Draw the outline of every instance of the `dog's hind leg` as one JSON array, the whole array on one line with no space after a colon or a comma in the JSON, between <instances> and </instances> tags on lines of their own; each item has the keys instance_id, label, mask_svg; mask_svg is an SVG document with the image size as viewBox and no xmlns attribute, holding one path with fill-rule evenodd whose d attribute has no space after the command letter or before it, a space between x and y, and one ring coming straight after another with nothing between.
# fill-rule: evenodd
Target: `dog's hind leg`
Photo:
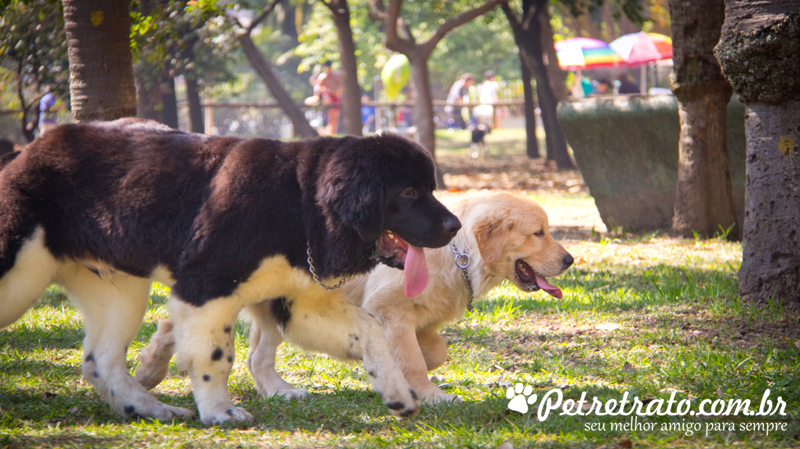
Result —
<instances>
[{"instance_id":1,"label":"dog's hind leg","mask_svg":"<svg viewBox=\"0 0 800 449\"><path fill-rule=\"evenodd\" d=\"M162 404L132 377L126 366L126 350L139 331L148 303L150 281L118 272L102 277L76 262L63 271L59 281L67 290L73 300L85 316L85 337L83 351L83 375L101 394L112 408L126 417L134 415L155 418L162 421L170 421L176 418L189 418L192 414L189 410Z\"/></svg>"},{"instance_id":2,"label":"dog's hind leg","mask_svg":"<svg viewBox=\"0 0 800 449\"><path fill-rule=\"evenodd\" d=\"M58 267L57 261L45 246L44 237L44 230L40 227L35 230L30 237L24 240L18 250L14 252L15 243L10 240L19 237L14 235L14 231L4 229L0 232L0 267L7 266L11 268L0 274L0 328L8 326L20 318L36 301L44 292L53 280Z\"/></svg>"},{"instance_id":3,"label":"dog's hind leg","mask_svg":"<svg viewBox=\"0 0 800 449\"><path fill-rule=\"evenodd\" d=\"M392 414L400 416L411 416L419 410L420 404L417 394L411 388L399 367L392 357L383 330L375 318L365 310L349 303L346 296L341 291L327 292L315 286L304 291L302 300L289 301L286 306L290 314L285 318L284 333L288 340L304 348L325 353L342 360L363 360L369 379L375 389L380 395Z\"/></svg>"},{"instance_id":4,"label":"dog's hind leg","mask_svg":"<svg viewBox=\"0 0 800 449\"><path fill-rule=\"evenodd\" d=\"M169 319L159 320L157 331L152 335L148 345L140 351L138 356L139 366L134 377L136 381L148 390L155 388L167 375L170 361L175 351L174 346L173 320Z\"/></svg>"},{"instance_id":5,"label":"dog's hind leg","mask_svg":"<svg viewBox=\"0 0 800 449\"><path fill-rule=\"evenodd\" d=\"M262 396L267 397L278 396L288 400L293 398L300 399L307 397L311 394L308 390L297 388L285 381L275 370L276 349L284 340L278 328L278 324L271 308L285 308L285 298L280 298L269 301L263 301L247 307L252 317L253 321L250 333L250 348L247 358L247 365L255 382L257 389Z\"/></svg>"}]
</instances>

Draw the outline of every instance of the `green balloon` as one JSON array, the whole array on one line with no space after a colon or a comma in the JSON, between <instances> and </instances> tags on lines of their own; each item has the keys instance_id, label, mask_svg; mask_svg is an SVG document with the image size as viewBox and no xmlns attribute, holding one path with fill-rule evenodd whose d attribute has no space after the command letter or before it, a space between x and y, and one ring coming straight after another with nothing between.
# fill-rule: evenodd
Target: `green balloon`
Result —
<instances>
[{"instance_id":1,"label":"green balloon","mask_svg":"<svg viewBox=\"0 0 800 449\"><path fill-rule=\"evenodd\" d=\"M411 75L410 63L405 55L399 54L389 59L382 69L381 76L385 90L390 99L394 99L403 88Z\"/></svg>"}]
</instances>

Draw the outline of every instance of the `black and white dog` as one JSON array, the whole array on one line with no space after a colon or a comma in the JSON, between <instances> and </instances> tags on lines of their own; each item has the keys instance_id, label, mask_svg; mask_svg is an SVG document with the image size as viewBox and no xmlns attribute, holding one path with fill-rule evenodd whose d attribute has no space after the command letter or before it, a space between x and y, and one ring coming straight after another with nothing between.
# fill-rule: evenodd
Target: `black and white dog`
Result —
<instances>
[{"instance_id":1,"label":"black and white dog","mask_svg":"<svg viewBox=\"0 0 800 449\"><path fill-rule=\"evenodd\" d=\"M379 323L364 310L350 304L341 290L329 288L351 275L367 272L379 262L405 269L407 286L414 295L426 287L427 274L422 247L441 247L450 241L460 227L459 220L431 195L436 183L433 162L421 146L392 135L362 138L325 138L287 143L261 139L246 140L181 133L150 122L125 118L116 122L59 126L33 142L0 170L0 327L8 326L22 316L52 282L62 285L85 316L83 375L119 413L168 420L192 415L188 410L161 404L133 379L126 367L125 355L142 322L153 280L172 287L169 309L174 321L179 364L189 372L200 417L206 425L253 419L250 414L232 403L226 385L235 356L233 329L238 312L244 307L267 307L286 338L300 346L342 358L363 360L371 382L393 413L404 417L417 411L420 403L391 357Z\"/></svg>"},{"instance_id":2,"label":"black and white dog","mask_svg":"<svg viewBox=\"0 0 800 449\"><path fill-rule=\"evenodd\" d=\"M474 158L485 155L487 151L487 146L485 142L485 136L491 132L491 128L487 125L483 124L478 124L470 127L471 133L471 141L470 148L472 152L471 155Z\"/></svg>"}]
</instances>

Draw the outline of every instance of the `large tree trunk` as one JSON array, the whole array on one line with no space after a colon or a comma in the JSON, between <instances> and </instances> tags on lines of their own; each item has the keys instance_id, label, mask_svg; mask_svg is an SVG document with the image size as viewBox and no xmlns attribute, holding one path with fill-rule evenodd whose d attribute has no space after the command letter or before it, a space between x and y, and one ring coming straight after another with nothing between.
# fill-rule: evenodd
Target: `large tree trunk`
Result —
<instances>
[{"instance_id":1,"label":"large tree trunk","mask_svg":"<svg viewBox=\"0 0 800 449\"><path fill-rule=\"evenodd\" d=\"M709 0L703 4L676 0L670 0L669 4L672 27L674 68L671 78L672 88L679 102L679 112L681 127L678 174L672 229L673 234L690 237L696 233L704 237L710 237L724 229L730 228L728 239L738 240L741 236L733 201L726 137L727 133L727 107L732 89L722 73L718 63L713 54L714 47L719 40L721 26L724 20L724 0Z\"/></svg>"},{"instance_id":2,"label":"large tree trunk","mask_svg":"<svg viewBox=\"0 0 800 449\"><path fill-rule=\"evenodd\" d=\"M362 136L361 109L361 91L358 83L357 68L357 62L355 54L355 46L352 35L348 5L346 0L331 0L325 3L331 11L337 32L337 39L340 56L343 86L342 105L342 117L345 134Z\"/></svg>"},{"instance_id":3,"label":"large tree trunk","mask_svg":"<svg viewBox=\"0 0 800 449\"><path fill-rule=\"evenodd\" d=\"M316 137L318 134L309 123L299 106L294 102L289 94L284 88L274 71L273 71L269 62L260 52L248 34L243 34L239 36L239 41L251 65L256 71L262 79L284 112L292 122L295 135L304 138Z\"/></svg>"},{"instance_id":4,"label":"large tree trunk","mask_svg":"<svg viewBox=\"0 0 800 449\"><path fill-rule=\"evenodd\" d=\"M67 36L70 67L70 83L71 107L75 121L108 120L136 115L136 97L130 49L130 29L129 2L125 0L63 0L65 29Z\"/></svg>"},{"instance_id":5,"label":"large tree trunk","mask_svg":"<svg viewBox=\"0 0 800 449\"><path fill-rule=\"evenodd\" d=\"M433 160L435 161L435 130L432 95L431 91L429 74L427 62L427 58L420 54L422 52L418 50L409 57L414 91L414 107L413 112L419 143L430 153ZM443 173L437 163L436 168L436 175L438 188L445 188Z\"/></svg>"},{"instance_id":6,"label":"large tree trunk","mask_svg":"<svg viewBox=\"0 0 800 449\"><path fill-rule=\"evenodd\" d=\"M533 89L531 85L531 81L532 75L527 62L525 60L524 52L519 52L520 63L523 86L524 100L524 109L526 136L526 152L528 157L533 159L541 157L539 150L538 141L536 134L536 128L535 105L533 95Z\"/></svg>"},{"instance_id":7,"label":"large tree trunk","mask_svg":"<svg viewBox=\"0 0 800 449\"><path fill-rule=\"evenodd\" d=\"M726 0L726 16L716 54L724 73L747 108L745 130L747 138L747 172L742 266L739 272L740 294L747 299L764 302L771 299L800 305L800 186L800 160L798 120L800 116L800 12L800 2L793 0L776 0L757 2Z\"/></svg>"}]
</instances>

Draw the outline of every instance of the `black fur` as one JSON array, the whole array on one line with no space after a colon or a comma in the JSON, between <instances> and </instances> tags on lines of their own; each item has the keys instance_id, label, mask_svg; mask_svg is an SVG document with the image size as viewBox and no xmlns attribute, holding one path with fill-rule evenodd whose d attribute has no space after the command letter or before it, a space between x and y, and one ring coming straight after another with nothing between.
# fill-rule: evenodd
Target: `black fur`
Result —
<instances>
[{"instance_id":1,"label":"black fur","mask_svg":"<svg viewBox=\"0 0 800 449\"><path fill-rule=\"evenodd\" d=\"M270 310L271 314L279 326L285 330L288 322L291 318L291 303L284 297L279 298L275 299L270 302Z\"/></svg>"},{"instance_id":2,"label":"black fur","mask_svg":"<svg viewBox=\"0 0 800 449\"><path fill-rule=\"evenodd\" d=\"M435 187L434 166L428 154L419 146L398 136L386 135L363 138L325 138L293 142L258 139L246 140L188 134L134 119L124 119L117 122L59 126L35 141L0 170L0 278L10 269L21 246L38 225L44 226L47 247L57 258L96 259L130 274L147 278L159 265L168 268L176 282L172 291L183 300L198 306L214 298L227 296L255 270L264 258L282 254L292 266L308 270L306 247L310 244L317 274L322 276L365 273L378 262L373 257L377 236L387 228L416 246L437 247L447 243L461 225L431 194ZM402 194L409 187L419 193L415 198Z\"/></svg>"}]
</instances>

